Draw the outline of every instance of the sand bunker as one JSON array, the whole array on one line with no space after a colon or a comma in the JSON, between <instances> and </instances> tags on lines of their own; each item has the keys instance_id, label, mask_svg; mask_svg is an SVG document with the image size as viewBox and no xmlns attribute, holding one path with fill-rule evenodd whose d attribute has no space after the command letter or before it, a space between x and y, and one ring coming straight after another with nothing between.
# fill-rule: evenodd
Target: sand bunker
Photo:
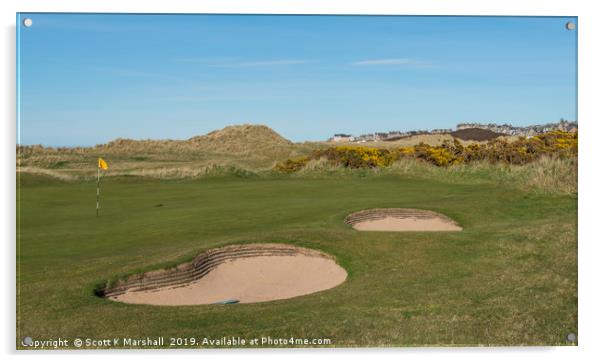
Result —
<instances>
[{"instance_id":1,"label":"sand bunker","mask_svg":"<svg viewBox=\"0 0 602 363\"><path fill-rule=\"evenodd\" d=\"M281 244L251 244L231 246L210 250L200 255L191 263L180 265L175 269L148 273L134 276L114 287L105 289L104 294L108 299L135 304L168 305L185 305L212 304L232 300L242 303L249 303L285 299L330 289L345 281L347 274L332 258L318 251Z\"/></svg>"},{"instance_id":2,"label":"sand bunker","mask_svg":"<svg viewBox=\"0 0 602 363\"><path fill-rule=\"evenodd\" d=\"M412 209L388 208L386 209L375 209L365 210L353 213L346 217L344 222L350 225L355 229L361 231L460 231L462 229L456 222L441 214L430 211Z\"/></svg>"}]
</instances>

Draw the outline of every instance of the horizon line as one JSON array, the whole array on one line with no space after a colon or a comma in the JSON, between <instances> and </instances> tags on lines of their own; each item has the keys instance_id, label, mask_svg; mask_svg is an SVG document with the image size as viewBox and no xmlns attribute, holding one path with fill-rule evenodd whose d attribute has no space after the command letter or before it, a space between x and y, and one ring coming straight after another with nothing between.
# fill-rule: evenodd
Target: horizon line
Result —
<instances>
[{"instance_id":1,"label":"horizon line","mask_svg":"<svg viewBox=\"0 0 602 363\"><path fill-rule=\"evenodd\" d=\"M46 148L92 148L119 140L142 141L186 141L196 137L204 136L216 131L222 130L228 127L255 126L265 126L285 139L295 144L310 142L325 142L335 135L344 135L355 136L352 134L348 134L344 132L336 132L326 139L314 140L308 140L294 141L287 138L270 126L262 123L239 123L226 125L221 128L212 130L202 134L198 134L185 138L141 138L115 137L103 143L99 143L83 145L71 144L73 145L52 145L39 143L23 144L16 142L16 147L27 147L40 146ZM509 126L515 128L525 128L557 124L561 122L578 123L577 119L573 120L569 120L562 118L557 121L544 123L532 124L524 126L515 126L510 123L482 122L470 122L466 121L457 123L454 128L441 128L419 129L415 129L403 131L399 130L377 131L360 133L359 136L374 134L398 132L408 133L413 132L431 132L435 130L442 130L449 129L457 132L457 126L464 125L470 125L470 124L487 126L491 125L502 126Z\"/></svg>"}]
</instances>

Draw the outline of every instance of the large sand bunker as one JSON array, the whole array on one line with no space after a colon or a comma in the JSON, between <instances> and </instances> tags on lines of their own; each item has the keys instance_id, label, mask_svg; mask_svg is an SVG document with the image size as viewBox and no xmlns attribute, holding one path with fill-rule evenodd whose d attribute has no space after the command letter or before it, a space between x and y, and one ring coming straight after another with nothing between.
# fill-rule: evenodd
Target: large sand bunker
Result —
<instances>
[{"instance_id":1,"label":"large sand bunker","mask_svg":"<svg viewBox=\"0 0 602 363\"><path fill-rule=\"evenodd\" d=\"M345 218L345 223L349 224L355 229L361 231L459 231L463 229L453 220L441 214L430 211L412 209L390 208L384 209L372 209L356 212L349 215Z\"/></svg>"},{"instance_id":2,"label":"large sand bunker","mask_svg":"<svg viewBox=\"0 0 602 363\"><path fill-rule=\"evenodd\" d=\"M186 305L211 304L229 301L248 303L285 299L330 289L344 282L347 276L346 271L335 262L333 258L317 251L284 244L247 244L230 246L210 250L198 256L190 263L181 265L174 269L147 273L133 276L104 291L105 297L126 303L160 305Z\"/></svg>"}]
</instances>

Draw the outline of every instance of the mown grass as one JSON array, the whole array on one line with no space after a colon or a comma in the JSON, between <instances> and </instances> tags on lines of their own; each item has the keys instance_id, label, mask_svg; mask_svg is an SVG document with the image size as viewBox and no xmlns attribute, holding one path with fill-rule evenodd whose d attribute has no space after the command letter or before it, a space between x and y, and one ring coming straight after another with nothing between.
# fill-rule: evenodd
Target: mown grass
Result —
<instances>
[{"instance_id":1,"label":"mown grass","mask_svg":"<svg viewBox=\"0 0 602 363\"><path fill-rule=\"evenodd\" d=\"M398 165L401 172L376 172L369 170L343 175L336 169L332 178L319 167L305 175L215 176L198 179L163 180L135 177L110 177L103 180L101 217L95 218L95 182L58 180L46 175L21 173L18 194L17 341L26 336L42 339L54 338L173 337L324 337L331 338L335 346L498 345L564 345L568 333L577 331L577 244L576 227L577 201L575 193L545 193L509 183L491 182L500 178L484 165L477 169L459 169L444 178L439 170ZM192 257L198 252L221 245L251 242L279 242L319 249L331 254L350 273L346 282L332 290L287 300L244 305L165 307L121 304L96 297L93 291L98 284L131 273L164 267ZM456 219L464 228L462 232L387 233L355 231L343 223L344 216L352 211L380 207L403 207L435 210Z\"/></svg>"}]
</instances>

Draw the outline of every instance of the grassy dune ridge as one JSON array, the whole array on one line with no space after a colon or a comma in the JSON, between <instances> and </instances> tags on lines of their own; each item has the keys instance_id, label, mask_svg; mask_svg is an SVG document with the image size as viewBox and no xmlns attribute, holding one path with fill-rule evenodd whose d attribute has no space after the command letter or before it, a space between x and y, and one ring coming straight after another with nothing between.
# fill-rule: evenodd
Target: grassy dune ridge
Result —
<instances>
[{"instance_id":1,"label":"grassy dune ridge","mask_svg":"<svg viewBox=\"0 0 602 363\"><path fill-rule=\"evenodd\" d=\"M271 168L276 161L301 155L311 150L309 145L295 144L284 138L266 126L258 125L237 125L214 131L202 136L198 136L185 140L141 140L119 139L92 147L44 147L40 145L17 146L18 162L19 166L55 170L60 173L86 175L95 171L97 157L103 157L112 162L111 169L123 174L133 170L163 168L188 167L196 168L217 165L230 165L255 170Z\"/></svg>"},{"instance_id":2,"label":"grassy dune ridge","mask_svg":"<svg viewBox=\"0 0 602 363\"><path fill-rule=\"evenodd\" d=\"M201 136L197 136L186 140L146 140L118 139L91 147L44 147L40 145L27 145L17 146L18 166L55 170L60 173L89 173L94 171L96 159L101 156L118 163L111 168L126 172L130 170L141 169L189 167L191 168L214 165L233 165L254 171L270 169L278 162L294 157L306 155L314 150L328 148L334 144L327 142L310 142L294 143L284 138L267 126L246 124L226 127ZM371 142L361 144L365 146L383 148L395 148L423 143L436 145L455 139L449 135L420 135L389 142ZM355 145L348 143L337 143L337 145ZM466 141L460 141L464 144L473 143Z\"/></svg>"},{"instance_id":3,"label":"grassy dune ridge","mask_svg":"<svg viewBox=\"0 0 602 363\"><path fill-rule=\"evenodd\" d=\"M243 125L229 127L186 140L132 140L120 139L90 148L46 148L39 146L23 146L18 148L18 172L43 175L66 181L88 181L96 178L96 161L99 156L107 159L112 167L104 173L105 177L140 177L156 179L191 179L232 175L242 177L270 177L274 175L274 168L289 160L303 160L292 177L337 177L366 176L380 174L432 178L469 183L502 183L519 188L554 193L575 193L577 186L577 157L562 158L546 155L523 165L512 165L479 161L458 165L453 163L445 167L437 167L421 160L403 159L393 161L390 165L362 170L350 170L322 157L311 161L305 156L331 148L334 144L322 142L292 143L264 125ZM379 150L406 150L417 145L440 145L456 143L467 150L473 145L487 146L485 142L462 141L447 135L421 135L390 142L361 143L361 148ZM502 138L503 142L516 143L519 138ZM357 144L335 144L354 149ZM435 157L440 157L434 150Z\"/></svg>"}]
</instances>

